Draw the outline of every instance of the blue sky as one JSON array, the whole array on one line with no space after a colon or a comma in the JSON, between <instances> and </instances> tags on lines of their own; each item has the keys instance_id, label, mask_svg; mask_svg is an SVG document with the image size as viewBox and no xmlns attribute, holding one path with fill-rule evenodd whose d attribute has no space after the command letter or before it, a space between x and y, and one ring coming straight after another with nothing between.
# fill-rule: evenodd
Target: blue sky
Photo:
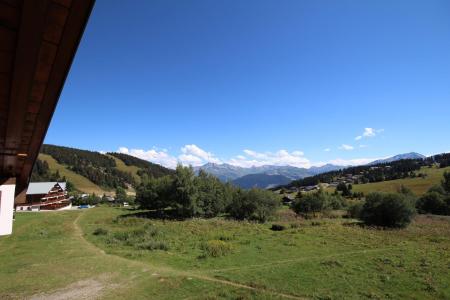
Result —
<instances>
[{"instance_id":1,"label":"blue sky","mask_svg":"<svg viewBox=\"0 0 450 300\"><path fill-rule=\"evenodd\" d=\"M185 0L137 1L132 2L97 0L96 4L70 72L45 141L49 143L99 151L122 151L169 166L180 162L196 165L208 162L229 162L241 166L269 164L308 166L329 162L349 164L411 151L429 154L450 151L450 1L315 1L217 0L197 1Z\"/></svg>"}]
</instances>

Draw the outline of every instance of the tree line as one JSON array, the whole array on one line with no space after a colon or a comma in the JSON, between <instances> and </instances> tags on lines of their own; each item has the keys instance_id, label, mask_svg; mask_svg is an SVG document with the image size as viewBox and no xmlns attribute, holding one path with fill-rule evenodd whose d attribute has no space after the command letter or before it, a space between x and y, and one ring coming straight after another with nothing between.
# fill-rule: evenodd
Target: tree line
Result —
<instances>
[{"instance_id":1,"label":"tree line","mask_svg":"<svg viewBox=\"0 0 450 300\"><path fill-rule=\"evenodd\" d=\"M141 208L146 209L155 210L160 216L164 216L168 214L181 218L201 217L208 218L224 215L239 220L252 220L263 222L269 219L275 212L281 203L279 196L272 192L265 190L257 189L245 190L235 187L228 183L223 183L217 178L203 171L196 176L192 167L186 167L178 165L173 175L166 176L158 178L149 178L138 187L136 193L136 202Z\"/></svg>"},{"instance_id":2,"label":"tree line","mask_svg":"<svg viewBox=\"0 0 450 300\"><path fill-rule=\"evenodd\" d=\"M450 160L450 153L445 154L441 154L422 159L408 159L373 165L356 166L328 172L293 181L284 187L299 187L312 186L321 183L331 183L347 175L359 175L359 178L354 183L367 183L393 180L411 177L426 176L422 174L415 174L423 167L437 165L441 168L449 166Z\"/></svg>"},{"instance_id":3,"label":"tree line","mask_svg":"<svg viewBox=\"0 0 450 300\"><path fill-rule=\"evenodd\" d=\"M87 178L94 183L102 187L108 188L114 188L121 187L126 188L128 183L129 184L136 187L136 183L131 173L121 171L116 168L116 164L114 159L98 152L51 145L43 145L41 152L50 155L59 163L67 166L71 170L76 173Z\"/></svg>"}]
</instances>

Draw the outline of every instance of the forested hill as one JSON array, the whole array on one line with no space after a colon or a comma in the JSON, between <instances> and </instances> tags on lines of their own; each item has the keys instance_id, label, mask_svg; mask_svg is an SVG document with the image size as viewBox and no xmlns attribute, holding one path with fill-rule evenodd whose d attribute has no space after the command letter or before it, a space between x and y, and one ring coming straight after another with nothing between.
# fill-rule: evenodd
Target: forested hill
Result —
<instances>
[{"instance_id":1,"label":"forested hill","mask_svg":"<svg viewBox=\"0 0 450 300\"><path fill-rule=\"evenodd\" d=\"M49 156L54 159L59 166L65 168L72 173L80 175L99 187L106 190L110 190L119 187L125 188L137 186L143 177L159 177L173 173L173 170L124 154L113 153L103 154L98 152L45 144L41 149L41 158L44 156ZM70 182L72 178L64 178L55 167L42 159L38 158L33 170L31 181L45 181L66 180ZM122 161L124 167L118 166L117 160ZM76 186L76 182L72 182L75 189L80 189Z\"/></svg>"},{"instance_id":2,"label":"forested hill","mask_svg":"<svg viewBox=\"0 0 450 300\"><path fill-rule=\"evenodd\" d=\"M174 171L157 164L132 156L126 154L113 152L106 153L121 160L128 166L134 166L139 168L137 174L141 177L145 175L157 178L174 173Z\"/></svg>"},{"instance_id":3,"label":"forested hill","mask_svg":"<svg viewBox=\"0 0 450 300\"><path fill-rule=\"evenodd\" d=\"M299 187L312 186L321 183L330 183L342 181L350 177L353 183L366 183L386 181L399 179L418 176L417 172L423 167L436 165L442 168L450 166L450 153L446 153L428 157L421 159L406 159L379 164L358 166L345 168L340 170L332 171L309 177L293 181L283 187Z\"/></svg>"}]
</instances>

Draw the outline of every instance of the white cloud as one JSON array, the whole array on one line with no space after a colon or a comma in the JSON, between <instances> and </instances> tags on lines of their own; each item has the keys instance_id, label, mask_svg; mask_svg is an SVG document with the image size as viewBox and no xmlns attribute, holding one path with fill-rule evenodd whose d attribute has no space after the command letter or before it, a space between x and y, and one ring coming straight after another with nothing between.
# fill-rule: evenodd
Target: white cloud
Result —
<instances>
[{"instance_id":1,"label":"white cloud","mask_svg":"<svg viewBox=\"0 0 450 300\"><path fill-rule=\"evenodd\" d=\"M185 165L189 165L190 164L194 166L202 165L208 162L215 163L221 163L221 160L216 157L211 153L204 150L193 144L190 145L186 145L180 149L183 154L182 154L178 157L181 163Z\"/></svg>"},{"instance_id":2,"label":"white cloud","mask_svg":"<svg viewBox=\"0 0 450 300\"><path fill-rule=\"evenodd\" d=\"M364 132L360 135L356 137L355 136L355 140L360 140L364 138L370 137L374 137L379 133L383 132L385 130L383 129L376 129L368 127L366 128L364 128Z\"/></svg>"},{"instance_id":3,"label":"white cloud","mask_svg":"<svg viewBox=\"0 0 450 300\"><path fill-rule=\"evenodd\" d=\"M175 168L178 163L185 165L199 166L209 162L217 163L221 163L221 160L216 157L211 153L205 151L194 144L192 144L183 146L180 150L181 154L177 157L169 154L167 149L163 149L159 150L155 147L149 150L137 149L129 149L125 147L120 147L117 152L126 154L134 156L155 163L162 165L169 168Z\"/></svg>"},{"instance_id":4,"label":"white cloud","mask_svg":"<svg viewBox=\"0 0 450 300\"><path fill-rule=\"evenodd\" d=\"M358 148L366 148L369 146L362 144L358 146L360 147Z\"/></svg>"},{"instance_id":5,"label":"white cloud","mask_svg":"<svg viewBox=\"0 0 450 300\"><path fill-rule=\"evenodd\" d=\"M353 150L354 148L353 146L345 144L342 144L339 148L339 149L349 151Z\"/></svg>"},{"instance_id":6,"label":"white cloud","mask_svg":"<svg viewBox=\"0 0 450 300\"><path fill-rule=\"evenodd\" d=\"M324 149L325 152L330 152L332 150L329 148Z\"/></svg>"},{"instance_id":7,"label":"white cloud","mask_svg":"<svg viewBox=\"0 0 450 300\"><path fill-rule=\"evenodd\" d=\"M242 167L260 166L267 165L274 165L283 166L288 165L298 167L310 167L311 165L310 161L305 157L303 152L298 150L290 152L286 150L282 149L275 152L258 152L246 149L242 151L247 155L238 155L234 157L227 161L229 164Z\"/></svg>"},{"instance_id":8,"label":"white cloud","mask_svg":"<svg viewBox=\"0 0 450 300\"><path fill-rule=\"evenodd\" d=\"M151 150L146 151L142 149L129 149L125 147L120 147L117 152L126 154L140 158L148 161L162 165L169 168L175 168L177 164L177 159L169 154L167 151L161 150L163 151L158 151L154 149L149 149Z\"/></svg>"}]
</instances>

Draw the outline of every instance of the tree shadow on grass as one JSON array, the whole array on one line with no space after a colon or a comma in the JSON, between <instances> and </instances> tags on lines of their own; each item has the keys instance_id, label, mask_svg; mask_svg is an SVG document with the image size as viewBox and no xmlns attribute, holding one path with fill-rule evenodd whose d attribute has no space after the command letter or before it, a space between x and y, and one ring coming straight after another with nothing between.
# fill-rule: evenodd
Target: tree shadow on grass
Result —
<instances>
[{"instance_id":1,"label":"tree shadow on grass","mask_svg":"<svg viewBox=\"0 0 450 300\"><path fill-rule=\"evenodd\" d=\"M120 216L117 218L143 218L147 219L168 220L172 220L183 221L187 219L184 217L180 217L177 212L177 211L173 209L174 210L166 210L160 211L154 210L144 211L140 211L132 213L128 213ZM132 211L134 210L129 210Z\"/></svg>"}]
</instances>

